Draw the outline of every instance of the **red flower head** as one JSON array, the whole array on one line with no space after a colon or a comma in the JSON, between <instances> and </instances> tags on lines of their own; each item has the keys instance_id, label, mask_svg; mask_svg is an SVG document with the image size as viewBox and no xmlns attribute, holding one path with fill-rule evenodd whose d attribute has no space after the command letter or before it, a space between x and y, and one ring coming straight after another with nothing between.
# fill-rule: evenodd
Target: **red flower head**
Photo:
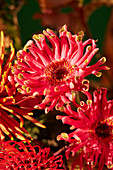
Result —
<instances>
[{"instance_id":1,"label":"red flower head","mask_svg":"<svg viewBox=\"0 0 113 170\"><path fill-rule=\"evenodd\" d=\"M54 156L53 154L51 157L49 156L50 148L45 147L44 149L41 149L39 145L33 146L29 143L25 144L21 141L22 142L11 141L8 141L1 143L0 148L0 169L6 170L4 169L13 170L38 170L36 169L41 170L41 169L48 170L60 170L62 166L63 162L62 157L62 155Z\"/></svg>"},{"instance_id":2,"label":"red flower head","mask_svg":"<svg viewBox=\"0 0 113 170\"><path fill-rule=\"evenodd\" d=\"M47 114L55 105L57 110L58 109L63 106L64 103L69 103L73 96L73 91L79 91L88 90L89 85L88 81L83 78L90 74L96 74L94 75L99 76L102 74L98 71L105 69L109 69L106 66L101 66L105 61L105 57L101 58L97 63L91 66L88 66L92 58L98 50L96 47L95 40L89 39L83 43L82 41L83 33L81 32L77 35L73 35L67 31L66 24L59 32L60 34L58 38L52 30L48 29L41 34L33 36L35 43L31 40L26 44L24 49L19 51L17 55L18 58L13 69L15 81L20 84L20 88L17 89L23 94L34 95L44 95L45 97L41 104L34 107L39 109L46 108L45 111ZM49 40L51 44L51 48L47 45L45 36L47 37L47 41ZM50 102L50 106L46 106ZM85 54L84 52L85 49Z\"/></svg>"},{"instance_id":3,"label":"red flower head","mask_svg":"<svg viewBox=\"0 0 113 170\"><path fill-rule=\"evenodd\" d=\"M74 156L79 150L79 155L77 159L75 161L72 166L72 170L73 170L76 165L80 165L80 168L82 168L85 160L87 164L88 169L92 169L96 166L97 162L98 161L99 161L98 168L99 170L103 170L104 163L109 169L113 169L113 100L111 100L107 101L106 95L107 91L107 89L101 88L94 92L94 96L93 101L90 95L88 97L87 103L86 105L83 101L78 109L78 112L71 110L70 106L67 106L67 108L65 108L65 113L69 116L57 116L57 119L61 119L64 124L68 124L71 125L70 129L74 131L68 134L66 133L62 133L56 138L59 140L64 140L70 143L66 151L66 157L69 158L69 155L72 151L72 156Z\"/></svg>"},{"instance_id":4,"label":"red flower head","mask_svg":"<svg viewBox=\"0 0 113 170\"><path fill-rule=\"evenodd\" d=\"M25 140L25 138L22 134L22 133L26 133L30 138L30 134L23 128L23 124L24 122L22 117L23 117L33 122L37 125L44 127L44 125L43 125L29 115L33 114L27 110L23 110L14 106L15 104L15 100L23 99L22 98L22 94L20 98L20 93L16 92L16 86L14 82L10 82L9 79L8 80L11 70L11 68L12 62L14 58L14 49L12 43L11 46L11 51L9 57L5 63L4 58L4 53L5 49L4 44L4 35L2 31L1 34L1 39L0 58L0 141L3 141L5 137L4 134L4 133L10 137L12 140L13 138L12 134L13 134L18 138L24 140ZM16 117L20 119L20 124L13 118Z\"/></svg>"}]
</instances>

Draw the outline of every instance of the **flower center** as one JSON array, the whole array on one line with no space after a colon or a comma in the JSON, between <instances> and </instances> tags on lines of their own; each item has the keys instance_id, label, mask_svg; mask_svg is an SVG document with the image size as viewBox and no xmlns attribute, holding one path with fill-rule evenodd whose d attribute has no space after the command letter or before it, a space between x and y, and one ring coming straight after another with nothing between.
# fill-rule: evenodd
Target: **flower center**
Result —
<instances>
[{"instance_id":1,"label":"flower center","mask_svg":"<svg viewBox=\"0 0 113 170\"><path fill-rule=\"evenodd\" d=\"M59 80L59 81L64 79L68 74L68 70L64 67L60 67L58 68L51 73L51 75L53 78L54 79Z\"/></svg>"},{"instance_id":2,"label":"flower center","mask_svg":"<svg viewBox=\"0 0 113 170\"><path fill-rule=\"evenodd\" d=\"M45 68L45 73L47 80L50 80L48 81L54 84L55 83L62 83L67 80L70 76L72 76L73 71L74 67L73 69L72 66L65 60L61 60L63 61L59 61L53 62L47 66L46 70Z\"/></svg>"},{"instance_id":3,"label":"flower center","mask_svg":"<svg viewBox=\"0 0 113 170\"><path fill-rule=\"evenodd\" d=\"M105 123L99 123L96 129L95 130L96 133L98 137L105 138L112 136L111 135L112 129L113 128Z\"/></svg>"}]
</instances>

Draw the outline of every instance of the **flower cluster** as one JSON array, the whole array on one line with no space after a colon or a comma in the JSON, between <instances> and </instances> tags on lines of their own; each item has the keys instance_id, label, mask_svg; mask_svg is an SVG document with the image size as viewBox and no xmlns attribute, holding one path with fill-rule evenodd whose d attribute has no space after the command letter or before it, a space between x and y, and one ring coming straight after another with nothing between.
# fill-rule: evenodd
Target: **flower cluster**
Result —
<instances>
[{"instance_id":1,"label":"flower cluster","mask_svg":"<svg viewBox=\"0 0 113 170\"><path fill-rule=\"evenodd\" d=\"M53 156L49 156L50 152L50 148L45 147L44 149L40 149L42 148L38 145L32 146L28 141L27 143L12 141L8 141L0 143L0 169L7 170L7 169L10 170L14 169L15 170L38 170L36 169L41 170L41 169L48 170L58 170L62 169L63 160L62 159L62 155L57 156L51 155Z\"/></svg>"},{"instance_id":2,"label":"flower cluster","mask_svg":"<svg viewBox=\"0 0 113 170\"><path fill-rule=\"evenodd\" d=\"M4 60L4 53L5 49L3 32L1 32L0 65L0 143L0 169L33 170L37 169L54 170L58 170L63 169L62 166L63 163L61 155L57 155L64 149L67 160L71 156L76 156L71 169L73 170L78 164L81 170L85 163L89 170L92 169L98 165L98 169L102 170L105 165L108 169L113 169L113 100L107 101L107 89L102 87L94 91L93 96L89 93L89 80L85 77L91 74L93 74L98 77L102 76L100 70L108 70L109 68L103 65L107 59L104 56L99 60L95 64L91 65L91 60L99 49L96 46L96 41L92 39L89 39L83 42L83 32L79 32L78 34L74 35L67 31L66 25L64 25L59 32L59 38L52 30L48 29L41 34L33 36L33 40L28 41L24 48L17 52L17 58L13 66L12 63L14 56L14 49L11 43L11 52L6 62ZM32 117L32 110L37 109L45 109L45 113L47 113L54 108L65 113L61 115L57 115L57 119L61 119L63 124L71 125L70 129L68 133L64 132L57 136L57 140L61 140L66 141L67 145L62 148L51 156L49 156L50 148L41 149L39 145L33 146L29 143L31 137L24 127L24 118L25 118L31 121L36 125L45 128L45 126ZM76 92L79 93L79 91L85 94L89 100L85 102L81 100L79 104L76 100ZM12 141L3 142L5 137L4 132L12 140L14 135L21 140L25 140L27 143ZM23 133L26 134L29 139L24 137ZM76 107L73 111L71 104ZM19 118L20 124L16 119L14 118Z\"/></svg>"},{"instance_id":3,"label":"flower cluster","mask_svg":"<svg viewBox=\"0 0 113 170\"><path fill-rule=\"evenodd\" d=\"M28 41L23 50L20 50L17 55L18 59L15 63L14 68L13 66L12 72L14 73L14 77L15 81L19 83L20 87L18 89L19 92L23 94L36 96L37 95L44 95L45 97L43 101L35 106L35 109L41 109L45 108L45 112L47 113L56 106L56 110L60 108L65 104L70 103L73 99L73 95L75 91L87 91L89 88L89 81L84 78L90 74L96 75L97 77L101 76L100 70L106 70L109 68L105 66L100 66L106 61L105 57L101 58L96 64L89 66L90 61L99 49L96 46L96 41L92 39L88 39L87 41L83 42L82 41L84 35L83 32L80 32L76 35L72 35L67 29L65 24L59 32L59 38L52 30L48 29L41 34L33 36L34 41ZM46 38L50 41L50 48L46 42ZM49 102L49 106L47 106L48 104Z\"/></svg>"},{"instance_id":4,"label":"flower cluster","mask_svg":"<svg viewBox=\"0 0 113 170\"><path fill-rule=\"evenodd\" d=\"M10 137L10 139L14 139L13 138L12 134L16 136L18 138L22 140L25 140L25 138L23 134L24 132L29 138L30 136L30 135L23 126L24 122L23 117L31 121L37 125L38 126L40 126L44 128L45 126L29 115L32 115L33 113L26 109L27 110L24 110L20 108L17 107L16 104L18 102L25 106L27 104L23 104L27 101L27 98L23 100L23 96L19 94L16 90L16 88L17 84L13 81L11 81L11 75L12 77L11 70L12 62L14 58L15 51L12 44L11 45L11 51L9 56L6 62L4 61L5 55L4 35L2 31L1 34L1 39L0 58L0 141L3 141L5 137L4 133ZM20 124L13 118L16 117L20 120ZM33 97L29 97L29 101L31 98ZM24 102L22 101L24 100ZM38 100L37 101L38 103Z\"/></svg>"},{"instance_id":5,"label":"flower cluster","mask_svg":"<svg viewBox=\"0 0 113 170\"><path fill-rule=\"evenodd\" d=\"M88 97L87 104L82 101L80 106L78 108L78 112L71 110L71 106L67 106L67 108L65 108L65 112L68 116L62 116L58 115L56 119L61 119L64 124L68 124L71 125L70 130L74 130L72 132L68 134L64 132L57 136L58 141L59 140L64 140L70 143L70 144L66 151L66 156L68 160L69 156L71 152L73 157L80 149L82 149L79 154L78 159L75 160L72 166L72 170L73 170L76 165L80 165L80 168L82 168L85 161L86 161L88 169L93 168L96 166L98 159L99 159L98 169L101 170L103 169L104 164L106 164L108 168L112 169L113 167L113 100L111 100L107 101L106 95L107 91L107 89L103 88L99 88L101 89L96 90L93 95L93 100L89 94Z\"/></svg>"}]
</instances>

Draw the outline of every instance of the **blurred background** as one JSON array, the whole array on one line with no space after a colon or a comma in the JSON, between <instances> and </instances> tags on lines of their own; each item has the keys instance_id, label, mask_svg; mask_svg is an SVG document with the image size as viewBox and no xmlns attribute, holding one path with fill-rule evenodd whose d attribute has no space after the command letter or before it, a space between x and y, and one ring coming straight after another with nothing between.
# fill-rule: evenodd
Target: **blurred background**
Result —
<instances>
[{"instance_id":1,"label":"blurred background","mask_svg":"<svg viewBox=\"0 0 113 170\"><path fill-rule=\"evenodd\" d=\"M98 39L97 45L100 50L91 62L94 63L104 55L107 59L106 65L111 68L110 71L103 71L103 74L101 78L96 78L93 76L87 77L91 80L90 85L90 90L94 91L93 90L100 86L108 87L108 98L113 100L113 0L4 0L0 0L0 31L3 30L6 36L5 41L6 48L8 48L11 41L13 41L14 46L16 50L16 52L24 47L24 46L29 39L32 39L33 34L42 33L42 30L48 28L53 29L58 36L58 31L65 23L68 27L68 30L72 32L72 34L76 34L80 31L83 30L85 34L84 40L88 38L92 38L96 40ZM36 127L28 121L25 122L25 128L31 133L33 138L36 143L40 141L44 144L53 147L53 151L56 151L64 145L64 143L58 143L56 140L56 136L68 127L64 126L60 121L55 121L56 111L48 113L48 115L42 114L45 111L38 111L34 111L34 117L41 121L41 122L46 124L47 129L40 129ZM62 127L59 129L58 127Z\"/></svg>"}]
</instances>

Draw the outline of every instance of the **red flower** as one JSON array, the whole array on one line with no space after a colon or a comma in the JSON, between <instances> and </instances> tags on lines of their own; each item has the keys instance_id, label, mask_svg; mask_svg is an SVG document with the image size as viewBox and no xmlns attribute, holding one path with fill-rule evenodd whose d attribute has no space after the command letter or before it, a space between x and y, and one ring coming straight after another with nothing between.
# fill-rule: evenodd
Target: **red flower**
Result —
<instances>
[{"instance_id":1,"label":"red flower","mask_svg":"<svg viewBox=\"0 0 113 170\"><path fill-rule=\"evenodd\" d=\"M39 145L33 146L29 143L28 142L24 144L21 140L21 142L11 141L7 141L0 144L0 169L3 168L3 170L7 169L10 170L38 170L36 169L41 170L41 169L48 170L60 170L62 166L63 162L62 157L62 155L54 156L53 154L51 157L49 156L50 148L45 147L44 149L41 149Z\"/></svg>"},{"instance_id":2,"label":"red flower","mask_svg":"<svg viewBox=\"0 0 113 170\"><path fill-rule=\"evenodd\" d=\"M105 57L101 58L97 63L91 66L88 66L92 58L98 50L96 47L95 40L89 39L83 43L82 41L83 33L81 32L77 35L73 35L67 31L66 24L60 31L59 39L52 30L48 29L41 34L33 36L35 43L31 40L26 44L24 49L19 51L17 55L18 59L15 64L13 70L15 81L20 84L20 88L17 90L23 94L31 95L44 95L45 97L41 104L34 107L39 109L46 108L45 112L48 113L55 105L57 110L62 107L64 103L69 103L73 97L74 91L79 91L88 90L89 85L88 81L83 78L90 74L94 74L99 77L102 74L98 71L105 69L109 69L106 66L101 66L105 61ZM49 39L51 48L47 45L45 36L48 42ZM51 105L47 107L47 104Z\"/></svg>"},{"instance_id":3,"label":"red flower","mask_svg":"<svg viewBox=\"0 0 113 170\"><path fill-rule=\"evenodd\" d=\"M0 141L3 141L5 137L4 133L10 137L12 140L13 138L12 134L16 136L16 137L20 139L25 140L25 138L23 135L23 133L27 134L28 137L30 137L30 135L23 127L23 122L24 124L23 117L33 122L37 125L42 127L46 127L40 123L29 115L31 115L34 113L28 112L30 111L26 109L26 110L21 109L16 106L14 106L16 102L15 100L19 101L21 99L23 102L23 96L19 94L21 93L16 92L16 88L17 84L15 86L15 82L13 81L10 82L11 77L9 76L11 71L12 62L14 58L14 53L15 53L12 43L11 46L11 51L9 57L5 63L4 58L4 53L5 49L4 44L4 35L2 31L1 34L1 44L0 53L1 51L0 58ZM13 118L15 117L19 118L20 122L20 124ZM26 99L27 101L27 98Z\"/></svg>"},{"instance_id":4,"label":"red flower","mask_svg":"<svg viewBox=\"0 0 113 170\"><path fill-rule=\"evenodd\" d=\"M88 95L87 105L83 101L78 109L78 112L71 110L70 106L66 106L68 107L64 109L67 116L57 116L57 119L61 119L64 124L68 124L71 125L70 129L74 131L68 134L66 133L60 133L62 134L57 137L58 140L64 140L70 143L66 151L66 156L68 160L69 156L70 152L72 152L72 156L74 156L78 150L80 154L73 164L72 166L72 170L73 170L76 165L79 164L81 169L83 166L84 160L86 161L88 169L91 169L95 167L97 163L97 161L99 161L98 168L99 170L103 170L104 163L108 168L113 169L113 100L111 100L107 101L106 95L107 91L107 89L101 88L94 92L94 96L93 101L91 95Z\"/></svg>"}]
</instances>

